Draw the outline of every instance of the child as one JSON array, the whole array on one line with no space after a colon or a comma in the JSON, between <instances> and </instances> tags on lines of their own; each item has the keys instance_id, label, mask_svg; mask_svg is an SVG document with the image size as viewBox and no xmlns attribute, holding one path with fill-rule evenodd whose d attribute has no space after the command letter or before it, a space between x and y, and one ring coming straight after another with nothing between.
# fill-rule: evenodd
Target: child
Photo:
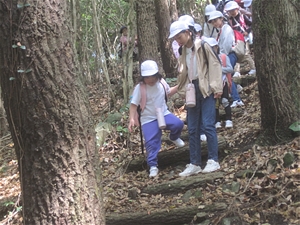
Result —
<instances>
[{"instance_id":1,"label":"child","mask_svg":"<svg viewBox=\"0 0 300 225\"><path fill-rule=\"evenodd\" d=\"M136 125L135 118L138 105L142 104L143 99L142 98L141 86L145 84L146 90L146 100L144 109L141 112L141 122L143 135L145 140L145 144L147 155L147 163L150 168L150 173L149 177L154 177L158 175L157 161L158 161L157 157L158 153L161 148L161 141L162 131L159 127L158 119L156 111L160 109L163 115L165 122L165 129L170 131L169 139L178 147L184 147L184 142L179 138L184 124L181 120L170 112L167 108L165 100L165 95L171 96L177 92L177 86L170 88L162 78L158 71L158 67L155 61L147 60L141 64L141 81L134 89L129 111L129 121L128 128L131 133L132 127Z\"/></svg>"},{"instance_id":2,"label":"child","mask_svg":"<svg viewBox=\"0 0 300 225\"><path fill-rule=\"evenodd\" d=\"M212 24L215 27L219 29L219 33L217 39L220 50L220 53L225 54L229 57L232 68L234 68L236 64L237 60L237 56L233 50L233 45L235 41L234 33L232 28L226 23L224 23L224 17L222 13L218 11L213 11L210 15L208 22ZM232 103L231 107L244 106L244 104L240 98L240 97L237 90L237 85L232 81L231 95L233 99L233 103Z\"/></svg>"},{"instance_id":3,"label":"child","mask_svg":"<svg viewBox=\"0 0 300 225\"><path fill-rule=\"evenodd\" d=\"M217 38L218 33L218 29L214 27L209 23L208 22L209 17L210 13L214 12L215 10L216 12L216 7L212 4L210 4L205 7L205 16L204 31L203 36L208 38L210 37Z\"/></svg>"},{"instance_id":4,"label":"child","mask_svg":"<svg viewBox=\"0 0 300 225\"><path fill-rule=\"evenodd\" d=\"M216 100L218 101L216 105L216 125L215 123L216 128L221 128L221 125L219 113L219 105L222 104L225 110L225 115L226 119L225 124L225 128L232 128L233 126L231 112L231 108L229 102L229 95L231 87L231 74L234 71L231 65L229 57L225 54L219 54L219 50L218 43L214 38L207 38L203 40L206 41L213 49L219 56L220 59L222 63L222 69L223 89L223 93L220 99Z\"/></svg>"},{"instance_id":5,"label":"child","mask_svg":"<svg viewBox=\"0 0 300 225\"><path fill-rule=\"evenodd\" d=\"M228 23L232 28L232 29L236 30L240 32L244 35L246 42L246 53L243 60L248 62L248 63L250 67L249 75L254 75L256 72L255 65L253 60L250 55L249 41L250 42L252 43L252 38L251 34L252 30L251 27L252 23L250 19L246 16L244 14L240 13L240 8L238 4L234 1L231 1L226 4L224 9L227 13L229 17ZM250 35L250 40L249 37L249 33Z\"/></svg>"},{"instance_id":6,"label":"child","mask_svg":"<svg viewBox=\"0 0 300 225\"><path fill-rule=\"evenodd\" d=\"M184 22L180 21L176 21L171 24L169 39L174 38L182 47L182 54L179 58L179 78L178 91L186 87L186 91L189 92L194 89L195 91L194 95L195 103L195 107L187 107L187 119L189 138L190 162L184 171L179 174L179 176L188 176L199 173L201 171L205 173L212 172L220 168L218 161L218 144L215 123L215 108L216 98L221 97L223 87L221 73L221 66L219 60L210 47L206 43L202 49L200 38L196 38L194 31ZM201 152L200 127L201 125L207 137L208 155L207 164L203 170L201 168ZM189 98L189 94L185 96ZM201 123L201 117L202 119L202 126Z\"/></svg>"}]
</instances>

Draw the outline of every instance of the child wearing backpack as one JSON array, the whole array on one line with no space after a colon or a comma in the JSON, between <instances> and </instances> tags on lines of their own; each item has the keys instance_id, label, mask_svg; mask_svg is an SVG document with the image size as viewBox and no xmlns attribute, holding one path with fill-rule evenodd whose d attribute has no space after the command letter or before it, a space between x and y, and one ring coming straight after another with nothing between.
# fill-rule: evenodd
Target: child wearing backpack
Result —
<instances>
[{"instance_id":1,"label":"child wearing backpack","mask_svg":"<svg viewBox=\"0 0 300 225\"><path fill-rule=\"evenodd\" d=\"M223 93L220 99L217 100L216 109L216 125L215 123L216 128L220 128L222 127L219 113L219 107L221 103L225 110L225 119L226 117L225 124L225 128L232 128L233 126L231 113L231 109L229 100L229 96L231 89L232 82L231 79L231 74L234 71L231 65L229 57L225 54L220 54L219 51L218 42L213 38L205 38L204 41L208 43L218 55L221 61L222 65L222 71L223 89Z\"/></svg>"},{"instance_id":2,"label":"child wearing backpack","mask_svg":"<svg viewBox=\"0 0 300 225\"><path fill-rule=\"evenodd\" d=\"M217 39L221 54L225 54L229 57L232 68L234 68L236 64L237 60L237 56L234 50L233 46L235 46L235 38L233 30L228 24L223 21L224 17L222 13L218 11L215 11L211 13L208 21L215 27L219 29L220 31L218 35ZM231 94L233 101L231 105L231 107L244 106L244 104L241 99L238 93L237 89L237 85L232 81Z\"/></svg>"},{"instance_id":3,"label":"child wearing backpack","mask_svg":"<svg viewBox=\"0 0 300 225\"><path fill-rule=\"evenodd\" d=\"M252 29L251 27L252 23L250 19L245 15L240 12L240 8L238 4L234 1L231 1L226 4L224 9L228 15L228 24L233 28L231 29L236 30L240 32L244 35L246 43L246 53L245 53L243 61L245 61L249 64L250 68L250 70L247 74L252 75L256 73L255 63L250 54L250 50L249 43L252 43Z\"/></svg>"},{"instance_id":4,"label":"child wearing backpack","mask_svg":"<svg viewBox=\"0 0 300 225\"><path fill-rule=\"evenodd\" d=\"M178 90L181 91L181 90L185 91L187 111L187 120L189 139L190 163L188 164L183 172L179 173L179 176L188 176L202 172L207 173L221 169L218 160L218 146L217 135L215 125L215 107L216 99L221 97L223 87L222 82L220 62L210 46L204 43L202 48L202 42L198 37L197 39L193 29L190 29L186 23L182 21L176 21L171 24L169 39L174 38L182 47L182 53L179 59L179 65ZM208 159L205 167L202 171L201 165L202 163L201 156L201 152L200 127L201 125L207 138L208 154Z\"/></svg>"},{"instance_id":5,"label":"child wearing backpack","mask_svg":"<svg viewBox=\"0 0 300 225\"><path fill-rule=\"evenodd\" d=\"M158 71L158 67L155 61L147 60L141 64L141 82L137 84L133 92L129 112L129 121L128 128L131 133L133 128L136 124L137 126L136 115L139 104L141 107L141 114L140 118L143 136L144 136L145 144L147 155L147 163L150 168L150 172L149 177L155 177L158 173L158 153L161 148L161 143L162 129L166 130L170 130L169 139L171 141L178 147L182 147L186 144L179 138L184 124L181 120L169 111L166 102L166 95L171 96L177 92L177 86L170 88ZM143 91L147 92L143 95ZM144 100L142 96L145 96Z\"/></svg>"}]
</instances>

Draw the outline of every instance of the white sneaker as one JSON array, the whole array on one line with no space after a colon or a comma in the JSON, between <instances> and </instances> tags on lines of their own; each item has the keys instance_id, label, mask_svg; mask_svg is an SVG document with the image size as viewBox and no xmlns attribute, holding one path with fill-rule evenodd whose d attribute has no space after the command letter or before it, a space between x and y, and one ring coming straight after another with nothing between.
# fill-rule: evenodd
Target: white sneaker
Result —
<instances>
[{"instance_id":1,"label":"white sneaker","mask_svg":"<svg viewBox=\"0 0 300 225\"><path fill-rule=\"evenodd\" d=\"M205 134L204 134L200 135L200 137L201 141L206 142L207 140L207 138Z\"/></svg>"},{"instance_id":2,"label":"white sneaker","mask_svg":"<svg viewBox=\"0 0 300 225\"><path fill-rule=\"evenodd\" d=\"M242 75L238 72L235 72L233 76L234 77L240 77Z\"/></svg>"},{"instance_id":3,"label":"white sneaker","mask_svg":"<svg viewBox=\"0 0 300 225\"><path fill-rule=\"evenodd\" d=\"M182 139L179 138L175 140L172 140L169 138L170 141L174 143L177 147L181 147L185 146L185 144Z\"/></svg>"},{"instance_id":4,"label":"white sneaker","mask_svg":"<svg viewBox=\"0 0 300 225\"><path fill-rule=\"evenodd\" d=\"M225 128L232 128L233 126L233 124L231 120L226 120L225 123Z\"/></svg>"},{"instance_id":5,"label":"white sneaker","mask_svg":"<svg viewBox=\"0 0 300 225\"><path fill-rule=\"evenodd\" d=\"M239 94L243 89L243 87L239 84L237 84L237 90Z\"/></svg>"},{"instance_id":6,"label":"white sneaker","mask_svg":"<svg viewBox=\"0 0 300 225\"><path fill-rule=\"evenodd\" d=\"M238 106L244 106L244 103L240 100L235 100L237 101L233 101L232 105L231 103L231 108L234 108Z\"/></svg>"},{"instance_id":7,"label":"white sneaker","mask_svg":"<svg viewBox=\"0 0 300 225\"><path fill-rule=\"evenodd\" d=\"M217 122L215 125L215 126L217 129L222 127L221 124L221 122Z\"/></svg>"},{"instance_id":8,"label":"white sneaker","mask_svg":"<svg viewBox=\"0 0 300 225\"><path fill-rule=\"evenodd\" d=\"M150 168L150 172L149 177L153 177L157 176L158 172L158 168L155 166L151 166Z\"/></svg>"},{"instance_id":9,"label":"white sneaker","mask_svg":"<svg viewBox=\"0 0 300 225\"><path fill-rule=\"evenodd\" d=\"M207 164L203 170L202 171L203 173L207 173L215 171L219 169L220 169L220 167L219 163L211 159L210 158L207 162Z\"/></svg>"},{"instance_id":10,"label":"white sneaker","mask_svg":"<svg viewBox=\"0 0 300 225\"><path fill-rule=\"evenodd\" d=\"M188 164L187 166L186 164L186 168L183 172L179 173L179 176L189 176L191 175L200 173L202 170L200 166L197 166L192 164Z\"/></svg>"},{"instance_id":11,"label":"white sneaker","mask_svg":"<svg viewBox=\"0 0 300 225\"><path fill-rule=\"evenodd\" d=\"M253 75L256 74L256 70L255 69L251 69L248 73L249 75Z\"/></svg>"}]
</instances>

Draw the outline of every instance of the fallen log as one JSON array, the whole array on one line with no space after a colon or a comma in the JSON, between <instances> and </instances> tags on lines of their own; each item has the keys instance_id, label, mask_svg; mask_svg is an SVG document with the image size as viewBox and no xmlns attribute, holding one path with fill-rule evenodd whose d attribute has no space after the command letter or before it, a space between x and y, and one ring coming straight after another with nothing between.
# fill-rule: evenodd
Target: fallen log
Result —
<instances>
[{"instance_id":1,"label":"fallen log","mask_svg":"<svg viewBox=\"0 0 300 225\"><path fill-rule=\"evenodd\" d=\"M177 148L166 150L159 152L158 157L158 163L160 168L165 168L172 165L185 164L189 163L189 147L187 144L186 146L179 148ZM145 159L145 156L141 155L141 156L131 161L128 166L126 170L126 172L139 171L143 170L147 167ZM220 156L224 155L224 151L226 147L226 141L224 137L220 136L218 136L218 140L219 154ZM202 142L201 147L202 158L206 159L207 157L207 142Z\"/></svg>"},{"instance_id":2,"label":"fallen log","mask_svg":"<svg viewBox=\"0 0 300 225\"><path fill-rule=\"evenodd\" d=\"M142 190L142 193L152 194L154 195L159 194L163 194L168 193L166 194L178 193L178 192L203 186L204 186L208 183L212 183L215 179L219 179L224 177L224 173L222 172L217 172L213 173L205 174L201 173L193 176L187 177L178 178L178 179L170 181L167 181L163 183L156 184L149 186L148 186Z\"/></svg>"},{"instance_id":3,"label":"fallen log","mask_svg":"<svg viewBox=\"0 0 300 225\"><path fill-rule=\"evenodd\" d=\"M123 225L127 224L134 225L162 225L160 224L169 225L180 225L190 223L195 215L200 212L213 212L225 210L227 207L226 203L220 202L209 205L204 206L204 208L199 209L199 206L182 206L181 208L169 209L162 209L155 211L147 211L127 213L119 214L115 213L111 213L106 215L106 225Z\"/></svg>"}]
</instances>

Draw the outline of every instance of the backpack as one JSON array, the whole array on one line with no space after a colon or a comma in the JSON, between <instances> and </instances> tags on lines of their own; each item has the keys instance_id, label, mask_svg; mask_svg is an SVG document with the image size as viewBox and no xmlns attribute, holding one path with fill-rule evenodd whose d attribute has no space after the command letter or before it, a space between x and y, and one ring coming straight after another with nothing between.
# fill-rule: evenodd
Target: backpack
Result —
<instances>
[{"instance_id":1,"label":"backpack","mask_svg":"<svg viewBox=\"0 0 300 225\"><path fill-rule=\"evenodd\" d=\"M146 104L146 84L142 82L140 82L140 85L141 99L140 103L137 108L137 112L136 112L134 117L135 125L138 125L140 130L141 146L142 154L144 154L144 149L143 138L141 124L141 112L143 112L145 108ZM161 79L160 82L162 85L164 89L165 93L165 100L167 103L167 91L166 93L167 85L168 85L164 79Z\"/></svg>"},{"instance_id":2,"label":"backpack","mask_svg":"<svg viewBox=\"0 0 300 225\"><path fill-rule=\"evenodd\" d=\"M226 76L227 83L228 85L228 89L231 94L232 81L232 77L230 73L227 73ZM227 58L226 54L221 54L221 58L222 66L225 67L226 67L226 56Z\"/></svg>"},{"instance_id":3,"label":"backpack","mask_svg":"<svg viewBox=\"0 0 300 225\"><path fill-rule=\"evenodd\" d=\"M236 54L238 60L237 61L237 62L241 62L243 59L246 52L246 45L244 37L244 35L240 32L236 30L233 30L234 34L235 41L234 43L233 50Z\"/></svg>"}]
</instances>

